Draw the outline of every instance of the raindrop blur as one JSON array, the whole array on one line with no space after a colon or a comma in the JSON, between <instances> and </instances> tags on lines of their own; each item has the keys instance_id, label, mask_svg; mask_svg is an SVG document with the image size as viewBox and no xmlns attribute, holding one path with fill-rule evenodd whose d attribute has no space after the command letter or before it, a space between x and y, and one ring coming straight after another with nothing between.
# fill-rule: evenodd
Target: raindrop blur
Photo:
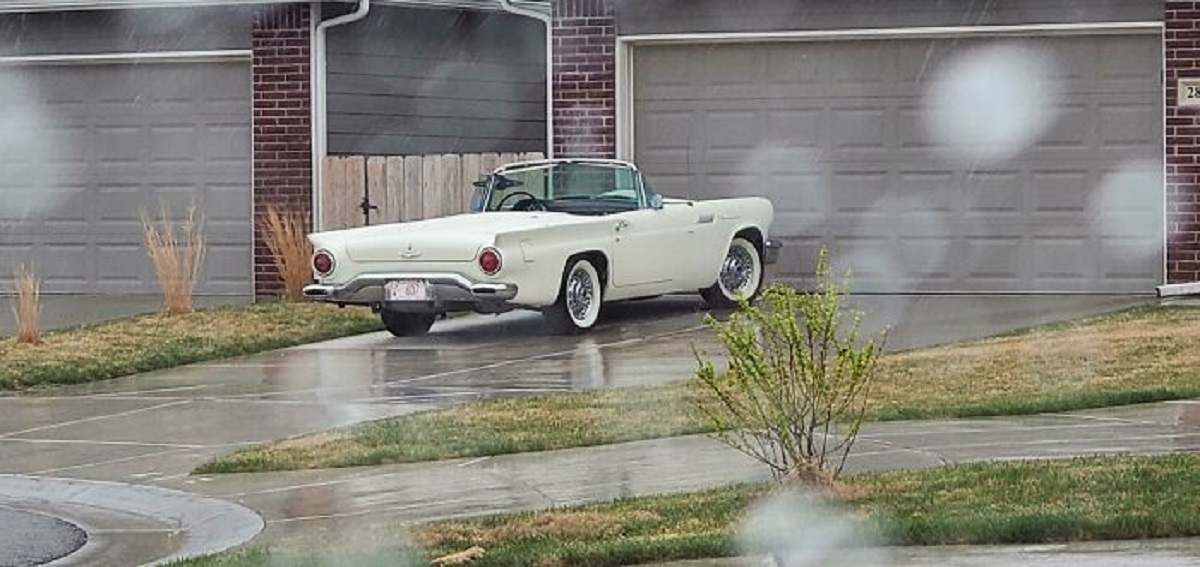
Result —
<instances>
[{"instance_id":1,"label":"raindrop blur","mask_svg":"<svg viewBox=\"0 0 1200 567\"><path fill-rule=\"evenodd\" d=\"M946 151L952 159L970 165L992 165L1009 160L1037 142L1055 121L1057 94L1050 81L1056 70L1056 64L1048 55L1030 48L1007 44L995 44L966 50L942 66L925 94L925 125L928 136Z\"/></svg>"},{"instance_id":2,"label":"raindrop blur","mask_svg":"<svg viewBox=\"0 0 1200 567\"><path fill-rule=\"evenodd\" d=\"M67 191L58 185L54 167L48 164L59 161L67 148L56 148L51 143L51 136L56 133L36 104L43 99L18 66L0 71L0 171L4 172L0 184L0 218L25 218L33 214L53 210L67 195Z\"/></svg>"},{"instance_id":3,"label":"raindrop blur","mask_svg":"<svg viewBox=\"0 0 1200 567\"><path fill-rule=\"evenodd\" d=\"M1121 164L1114 170L1105 174L1091 195L1092 214L1088 216L1093 224L1093 232L1100 235L1105 241L1107 257L1110 262L1122 265L1153 267L1161 256L1161 234L1159 230L1163 208L1162 197L1162 165L1153 160L1133 160Z\"/></svg>"},{"instance_id":4,"label":"raindrop blur","mask_svg":"<svg viewBox=\"0 0 1200 567\"><path fill-rule=\"evenodd\" d=\"M771 567L790 567L883 566L889 564L878 544L878 539L865 521L851 517L833 508L814 495L793 490L786 490L772 495L754 505L749 511L739 533L739 539L744 551L754 555L767 557L765 564Z\"/></svg>"}]
</instances>

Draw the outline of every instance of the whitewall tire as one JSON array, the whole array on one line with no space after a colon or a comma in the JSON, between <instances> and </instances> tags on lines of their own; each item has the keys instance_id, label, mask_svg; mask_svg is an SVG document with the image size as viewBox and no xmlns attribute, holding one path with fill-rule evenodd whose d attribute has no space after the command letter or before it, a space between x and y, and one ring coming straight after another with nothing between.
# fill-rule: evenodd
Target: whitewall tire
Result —
<instances>
[{"instance_id":1,"label":"whitewall tire","mask_svg":"<svg viewBox=\"0 0 1200 567\"><path fill-rule=\"evenodd\" d=\"M570 262L564 273L558 299L555 304L543 310L544 317L554 331L565 334L585 331L593 327L599 318L603 293L602 283L597 269L589 259L581 258Z\"/></svg>"},{"instance_id":2,"label":"whitewall tire","mask_svg":"<svg viewBox=\"0 0 1200 567\"><path fill-rule=\"evenodd\" d=\"M763 282L763 264L761 252L752 242L742 237L735 237L731 242L714 284L708 288L701 290L701 294L707 303L714 308L730 308L736 306L736 299L739 294L748 299L754 299L761 290Z\"/></svg>"}]
</instances>

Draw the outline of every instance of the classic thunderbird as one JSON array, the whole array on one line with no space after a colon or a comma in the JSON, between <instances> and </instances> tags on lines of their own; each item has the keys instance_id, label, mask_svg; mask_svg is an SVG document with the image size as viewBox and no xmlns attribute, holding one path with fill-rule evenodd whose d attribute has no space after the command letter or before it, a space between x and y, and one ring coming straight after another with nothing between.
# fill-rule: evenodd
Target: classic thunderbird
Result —
<instances>
[{"instance_id":1,"label":"classic thunderbird","mask_svg":"<svg viewBox=\"0 0 1200 567\"><path fill-rule=\"evenodd\" d=\"M617 160L555 159L508 164L477 180L470 213L441 218L309 234L317 283L303 289L308 298L343 305L367 305L379 313L387 329L397 337L426 334L438 314L456 311L498 313L514 309L540 310L554 331L565 333L587 330L597 322L602 303L697 290L712 306L729 307L739 294L753 298L763 285L763 265L774 262L779 246L767 238L773 211L770 201L756 197L698 201L665 198L656 193L634 164Z\"/></svg>"}]
</instances>

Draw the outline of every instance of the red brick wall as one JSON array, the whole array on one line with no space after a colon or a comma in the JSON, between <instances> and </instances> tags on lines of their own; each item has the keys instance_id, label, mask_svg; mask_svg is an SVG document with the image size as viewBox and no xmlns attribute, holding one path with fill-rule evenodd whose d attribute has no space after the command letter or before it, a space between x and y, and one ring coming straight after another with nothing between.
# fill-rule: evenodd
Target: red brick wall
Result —
<instances>
[{"instance_id":1,"label":"red brick wall","mask_svg":"<svg viewBox=\"0 0 1200 567\"><path fill-rule=\"evenodd\" d=\"M311 220L312 194L310 109L310 13L308 3L262 7L255 15L253 25L253 194L255 220L254 259L256 296L277 296L282 287L270 253L261 238L261 220L269 204L283 210L302 210Z\"/></svg>"},{"instance_id":2,"label":"red brick wall","mask_svg":"<svg viewBox=\"0 0 1200 567\"><path fill-rule=\"evenodd\" d=\"M556 157L616 157L615 44L615 22L611 0L554 0L553 5L553 60L554 150Z\"/></svg>"},{"instance_id":3,"label":"red brick wall","mask_svg":"<svg viewBox=\"0 0 1200 567\"><path fill-rule=\"evenodd\" d=\"M1200 168L1200 108L1180 108L1177 104L1177 81L1181 78L1200 78L1200 2L1167 0L1166 4L1165 23L1166 85L1166 130L1167 252L1167 278L1170 283L1200 281Z\"/></svg>"}]
</instances>

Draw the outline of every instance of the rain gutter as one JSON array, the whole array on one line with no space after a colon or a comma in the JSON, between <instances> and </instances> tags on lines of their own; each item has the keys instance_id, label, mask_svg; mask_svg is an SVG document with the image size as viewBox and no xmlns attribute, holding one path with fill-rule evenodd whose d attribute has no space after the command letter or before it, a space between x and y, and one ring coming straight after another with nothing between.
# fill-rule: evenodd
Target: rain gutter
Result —
<instances>
[{"instance_id":1,"label":"rain gutter","mask_svg":"<svg viewBox=\"0 0 1200 567\"><path fill-rule=\"evenodd\" d=\"M553 75L553 63L552 18L551 14L528 8L514 6L510 0L498 0L500 6L503 11L516 15L537 19L545 25L546 75L545 85L546 89L546 114L545 118L546 130L546 158L554 158Z\"/></svg>"},{"instance_id":2,"label":"rain gutter","mask_svg":"<svg viewBox=\"0 0 1200 567\"><path fill-rule=\"evenodd\" d=\"M324 159L327 149L328 134L327 127L327 84L326 31L330 28L358 21L366 17L370 10L370 0L359 0L357 8L352 12L318 23L313 34L312 63L311 116L312 130L312 147L313 226L315 230L321 230L320 222L321 214L321 188L323 179ZM314 7L319 4L314 2Z\"/></svg>"}]
</instances>

